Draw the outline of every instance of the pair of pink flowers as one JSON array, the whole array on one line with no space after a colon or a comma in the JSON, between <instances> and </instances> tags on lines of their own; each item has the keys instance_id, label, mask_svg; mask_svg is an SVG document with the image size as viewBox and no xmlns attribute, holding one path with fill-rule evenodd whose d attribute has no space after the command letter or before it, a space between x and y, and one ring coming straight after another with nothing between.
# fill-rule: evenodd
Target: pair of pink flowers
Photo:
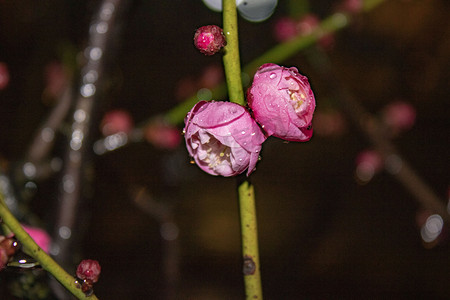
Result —
<instances>
[{"instance_id":1,"label":"pair of pink flowers","mask_svg":"<svg viewBox=\"0 0 450 300\"><path fill-rule=\"evenodd\" d=\"M274 136L289 141L308 141L312 135L311 123L315 107L315 99L307 78L299 73L295 67L288 68L272 64L265 64L256 71L252 85L247 92L248 104L252 114L244 107L238 104L230 102L202 101L196 104L188 114L186 118L184 131L187 148L190 155L202 170L212 175L233 176L243 173L247 168L247 176L254 171L261 150L262 144L268 136Z\"/></svg>"}]
</instances>

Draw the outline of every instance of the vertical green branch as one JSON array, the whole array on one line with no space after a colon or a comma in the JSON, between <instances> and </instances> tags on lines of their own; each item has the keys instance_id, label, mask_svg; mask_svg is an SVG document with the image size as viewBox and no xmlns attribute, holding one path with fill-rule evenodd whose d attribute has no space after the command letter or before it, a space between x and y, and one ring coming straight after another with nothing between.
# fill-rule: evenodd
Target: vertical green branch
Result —
<instances>
[{"instance_id":1,"label":"vertical green branch","mask_svg":"<svg viewBox=\"0 0 450 300\"><path fill-rule=\"evenodd\" d=\"M76 297L79 299L85 299L94 300L98 299L94 294L88 297L81 291L80 285L76 283L76 279L68 273L60 266L47 254L42 250L22 227L17 219L12 214L4 202L3 195L0 191L0 217L5 225L14 233L16 238L19 240L23 247L25 247L30 255L39 262L42 267L51 274L68 290Z\"/></svg>"},{"instance_id":2,"label":"vertical green branch","mask_svg":"<svg viewBox=\"0 0 450 300\"><path fill-rule=\"evenodd\" d=\"M262 291L260 275L260 268L258 248L257 226L254 191L253 187L246 178L238 186L239 205L240 209L242 244L243 270L245 287L246 299L262 299ZM227 45L225 48L225 54L223 58L224 66L229 97L230 101L243 105L245 105L241 76L241 71L239 53L236 2L235 0L223 0L223 15L224 31L227 41Z\"/></svg>"},{"instance_id":3,"label":"vertical green branch","mask_svg":"<svg viewBox=\"0 0 450 300\"><path fill-rule=\"evenodd\" d=\"M257 222L254 191L253 186L246 180L239 185L238 189L241 223L242 244L243 266L244 279L246 294L246 299L262 299L262 289L260 275L260 269L258 243Z\"/></svg>"},{"instance_id":4,"label":"vertical green branch","mask_svg":"<svg viewBox=\"0 0 450 300\"><path fill-rule=\"evenodd\" d=\"M228 0L223 0L223 28L227 43L224 49L225 53L223 57L223 60L229 97L230 101L243 105L245 105L244 95L242 85L239 51L238 33L236 1Z\"/></svg>"}]
</instances>

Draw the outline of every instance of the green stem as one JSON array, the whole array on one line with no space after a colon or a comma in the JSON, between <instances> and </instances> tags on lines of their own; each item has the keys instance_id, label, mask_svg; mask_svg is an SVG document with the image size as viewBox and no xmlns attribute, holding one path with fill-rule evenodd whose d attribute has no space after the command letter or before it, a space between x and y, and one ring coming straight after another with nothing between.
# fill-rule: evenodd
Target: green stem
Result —
<instances>
[{"instance_id":1,"label":"green stem","mask_svg":"<svg viewBox=\"0 0 450 300\"><path fill-rule=\"evenodd\" d=\"M0 193L0 216L2 219L4 224L14 233L16 237L31 256L38 261L43 268L51 274L68 290L76 297L79 299L85 299L94 300L98 299L94 294L88 297L80 290L80 285L76 283L76 279L59 266L53 259L42 250L22 227L17 219L12 214L4 202L3 194Z\"/></svg>"},{"instance_id":2,"label":"green stem","mask_svg":"<svg viewBox=\"0 0 450 300\"><path fill-rule=\"evenodd\" d=\"M243 105L245 105L244 95L242 85L239 51L238 32L238 27L236 5L236 1L230 0L223 0L223 28L227 43L224 49L225 53L223 57L223 61L228 89L228 93L230 101Z\"/></svg>"},{"instance_id":3,"label":"green stem","mask_svg":"<svg viewBox=\"0 0 450 300\"><path fill-rule=\"evenodd\" d=\"M244 263L243 267L244 279L246 295L246 299L263 299L261 282L258 243L257 222L255 204L255 199L253 186L246 180L238 186L238 191L240 207L241 224L242 246L242 252Z\"/></svg>"},{"instance_id":4,"label":"green stem","mask_svg":"<svg viewBox=\"0 0 450 300\"><path fill-rule=\"evenodd\" d=\"M238 190L241 225L243 269L246 299L262 299L262 293L258 247L257 223L256 218L255 200L253 187L246 177L243 182L238 186ZM236 0L223 0L223 14L224 32L227 39L227 45L225 48L225 54L223 59L228 90L230 101L243 105L245 105L244 95L242 86L241 73L239 54L238 33L236 5Z\"/></svg>"}]
</instances>

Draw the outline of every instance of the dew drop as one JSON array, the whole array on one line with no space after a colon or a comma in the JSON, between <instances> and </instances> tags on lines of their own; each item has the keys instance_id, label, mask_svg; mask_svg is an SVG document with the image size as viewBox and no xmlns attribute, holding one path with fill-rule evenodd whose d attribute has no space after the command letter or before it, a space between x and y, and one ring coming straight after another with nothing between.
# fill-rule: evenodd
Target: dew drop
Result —
<instances>
[{"instance_id":1,"label":"dew drop","mask_svg":"<svg viewBox=\"0 0 450 300\"><path fill-rule=\"evenodd\" d=\"M274 73L271 73L269 77L270 79L274 79L278 76Z\"/></svg>"},{"instance_id":2,"label":"dew drop","mask_svg":"<svg viewBox=\"0 0 450 300\"><path fill-rule=\"evenodd\" d=\"M251 136L253 136L257 133L254 132L252 134L251 132Z\"/></svg>"},{"instance_id":3,"label":"dew drop","mask_svg":"<svg viewBox=\"0 0 450 300\"><path fill-rule=\"evenodd\" d=\"M242 130L241 134L245 134L247 132L243 131Z\"/></svg>"}]
</instances>

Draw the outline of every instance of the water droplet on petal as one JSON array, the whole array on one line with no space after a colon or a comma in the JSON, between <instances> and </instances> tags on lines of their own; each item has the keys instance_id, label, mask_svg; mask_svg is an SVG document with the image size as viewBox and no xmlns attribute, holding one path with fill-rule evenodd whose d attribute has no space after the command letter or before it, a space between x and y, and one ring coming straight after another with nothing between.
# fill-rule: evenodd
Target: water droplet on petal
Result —
<instances>
[{"instance_id":1,"label":"water droplet on petal","mask_svg":"<svg viewBox=\"0 0 450 300\"><path fill-rule=\"evenodd\" d=\"M243 131L242 130L241 134L245 134L247 132Z\"/></svg>"},{"instance_id":2,"label":"water droplet on petal","mask_svg":"<svg viewBox=\"0 0 450 300\"><path fill-rule=\"evenodd\" d=\"M274 79L278 76L274 73L271 73L269 77L270 79Z\"/></svg>"}]
</instances>

